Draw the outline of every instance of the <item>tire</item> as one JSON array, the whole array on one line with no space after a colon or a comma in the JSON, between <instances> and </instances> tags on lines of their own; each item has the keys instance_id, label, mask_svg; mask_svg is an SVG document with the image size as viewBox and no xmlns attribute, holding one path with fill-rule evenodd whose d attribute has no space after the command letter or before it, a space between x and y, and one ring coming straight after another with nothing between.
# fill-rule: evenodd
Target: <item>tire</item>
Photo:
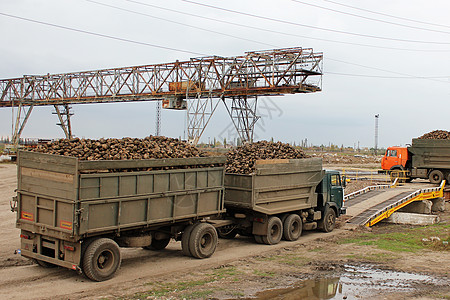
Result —
<instances>
[{"instance_id":1,"label":"tire","mask_svg":"<svg viewBox=\"0 0 450 300\"><path fill-rule=\"evenodd\" d=\"M261 244L263 244L264 243L262 239L262 236L258 235L254 235L254 240L255 238L256 243Z\"/></svg>"},{"instance_id":2,"label":"tire","mask_svg":"<svg viewBox=\"0 0 450 300\"><path fill-rule=\"evenodd\" d=\"M283 225L281 221L278 217L270 217L268 221L268 231L266 235L262 236L262 239L265 244L272 245L279 243L282 237L283 233Z\"/></svg>"},{"instance_id":3,"label":"tire","mask_svg":"<svg viewBox=\"0 0 450 300\"><path fill-rule=\"evenodd\" d=\"M144 246L143 249L148 250L156 250L156 251L165 249L169 243L170 242L170 238L168 238L159 240L152 239L150 246Z\"/></svg>"},{"instance_id":4,"label":"tire","mask_svg":"<svg viewBox=\"0 0 450 300\"><path fill-rule=\"evenodd\" d=\"M82 260L82 265L83 271L86 277L94 281L104 281L110 279L119 268L121 263L121 258L120 249L116 242L107 238L99 238L99 239L92 241L87 247Z\"/></svg>"},{"instance_id":5,"label":"tire","mask_svg":"<svg viewBox=\"0 0 450 300\"><path fill-rule=\"evenodd\" d=\"M298 240L302 233L302 221L299 215L295 214L291 214L284 220L283 225L283 236L285 240L290 241L294 241Z\"/></svg>"},{"instance_id":6,"label":"tire","mask_svg":"<svg viewBox=\"0 0 450 300\"><path fill-rule=\"evenodd\" d=\"M399 183L404 183L406 181L404 177L404 173L405 174L403 170L399 168L396 168L391 170L390 175L391 182L394 182L397 177Z\"/></svg>"},{"instance_id":7,"label":"tire","mask_svg":"<svg viewBox=\"0 0 450 300\"><path fill-rule=\"evenodd\" d=\"M218 240L218 235L216 230L211 224L205 223L198 223L193 227L189 240L189 248L192 256L199 259L206 258L210 257L215 251L217 246Z\"/></svg>"},{"instance_id":8,"label":"tire","mask_svg":"<svg viewBox=\"0 0 450 300\"><path fill-rule=\"evenodd\" d=\"M429 177L429 181L434 184L440 184L441 182L444 178L444 174L439 170L434 170L430 172Z\"/></svg>"},{"instance_id":9,"label":"tire","mask_svg":"<svg viewBox=\"0 0 450 300\"><path fill-rule=\"evenodd\" d=\"M231 239L235 238L237 234L237 230L235 229L230 229L232 230L221 228L220 227L217 231L220 238L227 239Z\"/></svg>"},{"instance_id":10,"label":"tire","mask_svg":"<svg viewBox=\"0 0 450 300\"><path fill-rule=\"evenodd\" d=\"M319 222L319 227L325 232L330 232L334 230L336 219L336 214L333 208L328 207L325 212L323 219Z\"/></svg>"},{"instance_id":11,"label":"tire","mask_svg":"<svg viewBox=\"0 0 450 300\"><path fill-rule=\"evenodd\" d=\"M185 256L192 256L189 246L189 242L192 230L193 230L194 226L195 225L190 225L186 227L183 233L181 242L182 246L182 251Z\"/></svg>"},{"instance_id":12,"label":"tire","mask_svg":"<svg viewBox=\"0 0 450 300\"><path fill-rule=\"evenodd\" d=\"M40 266L46 268L52 268L56 267L56 265L51 263L49 263L45 261L37 259L33 259L33 263L34 262Z\"/></svg>"}]
</instances>

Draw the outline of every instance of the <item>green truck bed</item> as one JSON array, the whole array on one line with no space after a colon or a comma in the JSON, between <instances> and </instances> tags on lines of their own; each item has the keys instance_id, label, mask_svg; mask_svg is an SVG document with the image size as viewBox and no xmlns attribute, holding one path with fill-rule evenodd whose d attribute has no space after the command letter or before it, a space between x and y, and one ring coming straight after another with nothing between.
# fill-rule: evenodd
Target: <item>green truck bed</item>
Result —
<instances>
[{"instance_id":1,"label":"green truck bed","mask_svg":"<svg viewBox=\"0 0 450 300\"><path fill-rule=\"evenodd\" d=\"M17 227L22 229L52 237L73 241L77 241L84 237L111 232L116 232L143 227L148 227L219 214L224 211L223 205L224 157L209 157L174 159L128 160L120 161L80 161L75 158L24 151L20 151L18 160Z\"/></svg>"},{"instance_id":2,"label":"green truck bed","mask_svg":"<svg viewBox=\"0 0 450 300\"><path fill-rule=\"evenodd\" d=\"M412 167L415 168L438 169L450 169L450 140L443 140L421 139L412 139L412 146L407 149L413 154L412 159Z\"/></svg>"},{"instance_id":3,"label":"green truck bed","mask_svg":"<svg viewBox=\"0 0 450 300\"><path fill-rule=\"evenodd\" d=\"M325 173L322 169L322 159L318 158L309 158L305 159L270 160L257 162L255 172L249 175L231 174L227 173L225 176L225 206L234 208L251 210L270 215L310 208L317 206L317 195L315 192L316 187L321 181Z\"/></svg>"}]
</instances>

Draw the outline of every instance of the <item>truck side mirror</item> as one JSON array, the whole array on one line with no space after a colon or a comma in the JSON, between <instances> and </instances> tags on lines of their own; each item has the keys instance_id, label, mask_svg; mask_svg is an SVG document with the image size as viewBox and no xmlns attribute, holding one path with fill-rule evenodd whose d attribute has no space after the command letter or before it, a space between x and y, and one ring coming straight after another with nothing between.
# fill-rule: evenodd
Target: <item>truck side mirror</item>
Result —
<instances>
[{"instance_id":1,"label":"truck side mirror","mask_svg":"<svg viewBox=\"0 0 450 300\"><path fill-rule=\"evenodd\" d=\"M344 174L341 179L342 183L342 187L345 188L347 184L346 181L346 177Z\"/></svg>"}]
</instances>

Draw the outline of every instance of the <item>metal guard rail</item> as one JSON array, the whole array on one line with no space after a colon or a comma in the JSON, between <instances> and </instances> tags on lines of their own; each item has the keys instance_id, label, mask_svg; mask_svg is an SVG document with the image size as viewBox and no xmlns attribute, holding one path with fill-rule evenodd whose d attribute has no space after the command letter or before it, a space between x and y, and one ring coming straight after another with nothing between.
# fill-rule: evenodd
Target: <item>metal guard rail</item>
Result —
<instances>
[{"instance_id":1,"label":"metal guard rail","mask_svg":"<svg viewBox=\"0 0 450 300\"><path fill-rule=\"evenodd\" d=\"M390 188L394 188L398 186L398 178L396 178L394 182L390 185L381 185L369 186L365 188L354 192L344 196L344 202L354 198L363 194L365 194L369 192L374 190Z\"/></svg>"},{"instance_id":2,"label":"metal guard rail","mask_svg":"<svg viewBox=\"0 0 450 300\"><path fill-rule=\"evenodd\" d=\"M407 196L404 197L396 202L373 214L368 218L365 224L368 227L372 226L380 221L389 217L396 211L412 202L425 200L443 197L443 192L445 185L446 181L443 179L439 187L422 189L416 191Z\"/></svg>"}]
</instances>

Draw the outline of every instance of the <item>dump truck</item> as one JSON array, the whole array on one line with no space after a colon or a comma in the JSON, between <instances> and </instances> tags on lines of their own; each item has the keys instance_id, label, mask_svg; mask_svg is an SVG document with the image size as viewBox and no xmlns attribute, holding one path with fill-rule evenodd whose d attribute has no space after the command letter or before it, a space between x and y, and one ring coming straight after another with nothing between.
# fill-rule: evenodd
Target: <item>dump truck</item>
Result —
<instances>
[{"instance_id":1,"label":"dump truck","mask_svg":"<svg viewBox=\"0 0 450 300\"><path fill-rule=\"evenodd\" d=\"M381 168L391 174L392 179L398 177L402 180L407 182L417 178L429 179L431 183L439 184L444 180L450 181L450 140L426 139L413 139L411 147L388 147L384 156L381 162Z\"/></svg>"},{"instance_id":2,"label":"dump truck","mask_svg":"<svg viewBox=\"0 0 450 300\"><path fill-rule=\"evenodd\" d=\"M254 236L256 242L264 244L276 244L283 238L289 241L296 241L301 235L303 230L310 230L318 228L326 232L334 230L336 218L346 213L346 209L343 205L343 187L339 171L323 171L321 158L307 158L303 159L290 159L258 160L255 165L255 171L251 174L235 174L225 173L225 203L226 213L222 218L232 220L231 224L218 228L219 236L225 238L233 238L238 234L248 236Z\"/></svg>"},{"instance_id":3,"label":"dump truck","mask_svg":"<svg viewBox=\"0 0 450 300\"><path fill-rule=\"evenodd\" d=\"M171 239L181 241L183 254L199 258L207 258L214 253L218 239L216 228L207 221L211 218L216 218L224 212L224 157L204 157L161 159L85 161L72 157L24 151L18 151L18 189L11 208L17 212L16 226L20 229L21 246L19 251L22 256L35 260L39 265L47 267L56 265L79 271L95 282L110 279L119 268L121 263L120 247L142 247L146 249L160 250L165 248Z\"/></svg>"}]
</instances>

